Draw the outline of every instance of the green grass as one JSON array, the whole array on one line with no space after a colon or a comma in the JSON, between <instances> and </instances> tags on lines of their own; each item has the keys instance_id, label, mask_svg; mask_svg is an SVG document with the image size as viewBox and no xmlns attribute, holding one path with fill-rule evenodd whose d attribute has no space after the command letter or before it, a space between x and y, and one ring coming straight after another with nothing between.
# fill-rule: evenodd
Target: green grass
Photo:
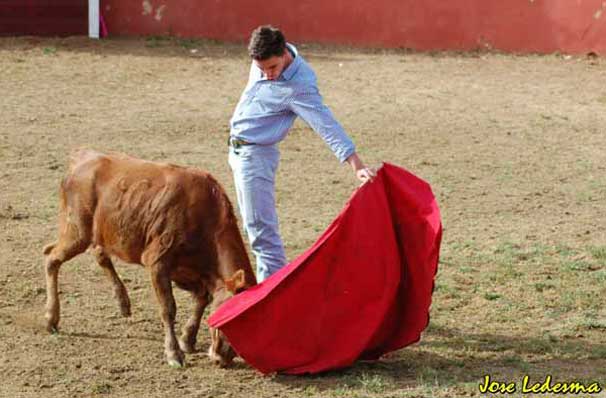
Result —
<instances>
[{"instance_id":1,"label":"green grass","mask_svg":"<svg viewBox=\"0 0 606 398\"><path fill-rule=\"evenodd\" d=\"M590 270L592 265L590 262L583 260L567 260L562 263L562 269L565 271L570 271L568 272L577 271L586 271Z\"/></svg>"},{"instance_id":2,"label":"green grass","mask_svg":"<svg viewBox=\"0 0 606 398\"><path fill-rule=\"evenodd\" d=\"M43 50L43 54L46 55L54 55L58 52L57 51L56 47L44 47Z\"/></svg>"},{"instance_id":3,"label":"green grass","mask_svg":"<svg viewBox=\"0 0 606 398\"><path fill-rule=\"evenodd\" d=\"M94 383L91 388L91 392L95 395L101 395L110 394L112 391L112 385L108 383Z\"/></svg>"},{"instance_id":4,"label":"green grass","mask_svg":"<svg viewBox=\"0 0 606 398\"><path fill-rule=\"evenodd\" d=\"M504 365L508 366L508 367L517 369L518 370L523 370L521 371L526 372L530 369L530 365L518 355L514 356L507 356L502 359Z\"/></svg>"},{"instance_id":5,"label":"green grass","mask_svg":"<svg viewBox=\"0 0 606 398\"><path fill-rule=\"evenodd\" d=\"M580 326L585 329L606 330L606 319L602 320L592 319L586 319L586 320L582 322Z\"/></svg>"},{"instance_id":6,"label":"green grass","mask_svg":"<svg viewBox=\"0 0 606 398\"><path fill-rule=\"evenodd\" d=\"M358 379L359 384L361 385L364 390L370 393L381 393L385 391L388 385L388 384L381 376L376 374L372 375L367 373L363 373Z\"/></svg>"},{"instance_id":7,"label":"green grass","mask_svg":"<svg viewBox=\"0 0 606 398\"><path fill-rule=\"evenodd\" d=\"M189 50L195 49L200 47L203 43L202 39L190 38L180 38L168 35L153 35L145 37L145 46L149 48L154 48L174 46L178 46L184 49ZM204 40L204 42L208 42L208 40Z\"/></svg>"},{"instance_id":8,"label":"green grass","mask_svg":"<svg viewBox=\"0 0 606 398\"><path fill-rule=\"evenodd\" d=\"M189 50L194 49L201 46L201 40L192 38L178 38L177 41L178 45L183 48Z\"/></svg>"},{"instance_id":9,"label":"green grass","mask_svg":"<svg viewBox=\"0 0 606 398\"><path fill-rule=\"evenodd\" d=\"M168 44L172 40L170 36L153 35L151 36L147 36L145 40L145 46L149 48L156 48L164 46Z\"/></svg>"},{"instance_id":10,"label":"green grass","mask_svg":"<svg viewBox=\"0 0 606 398\"><path fill-rule=\"evenodd\" d=\"M595 281L599 283L603 283L606 282L606 269L602 269L600 270L593 273L593 274Z\"/></svg>"},{"instance_id":11,"label":"green grass","mask_svg":"<svg viewBox=\"0 0 606 398\"><path fill-rule=\"evenodd\" d=\"M301 392L302 392L303 396L309 397L313 397L318 395L319 391L317 387L313 385L308 385L303 388Z\"/></svg>"},{"instance_id":12,"label":"green grass","mask_svg":"<svg viewBox=\"0 0 606 398\"><path fill-rule=\"evenodd\" d=\"M488 292L484 294L484 298L487 300L492 301L497 300L503 296L497 293Z\"/></svg>"},{"instance_id":13,"label":"green grass","mask_svg":"<svg viewBox=\"0 0 606 398\"><path fill-rule=\"evenodd\" d=\"M603 286L596 282L606 282L606 270L595 270L606 254L603 247L579 248L564 244L553 245L531 244L507 240L497 242L491 247L482 248L467 241L458 242L448 248L447 261L451 264L465 264L466 272L461 272L460 268L442 267L438 277L438 283L434 298L435 314L447 308L450 316L465 319L468 324L483 325L500 321L499 328L494 330L491 352L496 354L507 351L508 344L496 343L497 336L512 328L522 337L538 336L541 330L549 331L546 338L530 338L530 345L536 346L536 350L523 344L533 355L557 352L569 357L580 351L573 345L562 344L559 336L575 334L574 330L580 326L583 330L601 331L604 324L600 319L584 319L578 322L562 322L563 318L582 311L598 312L603 305ZM480 286L480 296L475 289L454 288L462 275L471 275L474 284ZM433 318L433 324L439 326L441 322L447 322L448 317ZM512 360L502 358L501 362L505 365ZM522 364L522 369L533 365ZM522 361L527 361L522 357L515 357ZM463 347L471 348L462 341ZM465 331L469 327L459 326Z\"/></svg>"},{"instance_id":14,"label":"green grass","mask_svg":"<svg viewBox=\"0 0 606 398\"><path fill-rule=\"evenodd\" d=\"M606 262L606 246L593 246L589 248L589 251L593 258L601 262Z\"/></svg>"},{"instance_id":15,"label":"green grass","mask_svg":"<svg viewBox=\"0 0 606 398\"><path fill-rule=\"evenodd\" d=\"M554 284L550 282L536 282L538 283L534 283L534 287L537 292L542 292L549 289L554 289L556 288L555 284Z\"/></svg>"}]
</instances>

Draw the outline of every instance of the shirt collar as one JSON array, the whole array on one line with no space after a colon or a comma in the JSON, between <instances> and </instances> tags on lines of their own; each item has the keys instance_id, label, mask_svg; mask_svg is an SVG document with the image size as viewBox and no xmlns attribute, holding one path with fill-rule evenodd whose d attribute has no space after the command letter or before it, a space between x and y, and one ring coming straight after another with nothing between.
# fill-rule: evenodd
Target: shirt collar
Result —
<instances>
[{"instance_id":1,"label":"shirt collar","mask_svg":"<svg viewBox=\"0 0 606 398\"><path fill-rule=\"evenodd\" d=\"M282 73L280 78L286 80L291 80L292 78L299 68L301 64L301 59L298 55L298 52L295 46L289 43L286 43L287 51L290 51L293 57L293 61L291 63Z\"/></svg>"}]
</instances>

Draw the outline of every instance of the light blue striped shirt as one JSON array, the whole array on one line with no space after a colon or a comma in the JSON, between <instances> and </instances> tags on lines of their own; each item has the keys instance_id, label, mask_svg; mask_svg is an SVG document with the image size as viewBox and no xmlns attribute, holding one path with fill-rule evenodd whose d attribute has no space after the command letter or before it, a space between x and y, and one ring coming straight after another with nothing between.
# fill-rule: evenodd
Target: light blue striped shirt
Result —
<instances>
[{"instance_id":1,"label":"light blue striped shirt","mask_svg":"<svg viewBox=\"0 0 606 398\"><path fill-rule=\"evenodd\" d=\"M294 45L286 44L293 55L294 59L276 80L268 80L254 62L251 66L248 83L238 103L230 122L231 128L230 135L248 142L263 145L270 145L283 141L297 116L301 117L310 127L320 135L341 162L345 160L355 152L355 146L323 101L318 89L316 75L309 65L298 53Z\"/></svg>"}]
</instances>

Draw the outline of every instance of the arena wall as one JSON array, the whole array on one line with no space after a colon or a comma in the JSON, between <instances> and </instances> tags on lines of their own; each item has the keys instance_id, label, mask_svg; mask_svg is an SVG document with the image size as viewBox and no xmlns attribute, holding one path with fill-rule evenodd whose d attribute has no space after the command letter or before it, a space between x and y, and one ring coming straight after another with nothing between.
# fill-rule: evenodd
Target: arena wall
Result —
<instances>
[{"instance_id":1,"label":"arena wall","mask_svg":"<svg viewBox=\"0 0 606 398\"><path fill-rule=\"evenodd\" d=\"M101 0L101 11L111 35L173 35L183 37L200 37L231 41L245 41L253 28L261 24L272 24L283 29L290 41L329 43L369 47L408 48L418 50L460 50L493 49L511 52L568 53L591 53L606 54L606 0L455 0L301 0L295 1L273 0ZM81 23L74 23L74 18L86 11L86 2L70 0L0 0L0 34L54 34L69 34L76 31L86 34ZM79 8L68 5L80 2Z\"/></svg>"},{"instance_id":2,"label":"arena wall","mask_svg":"<svg viewBox=\"0 0 606 398\"><path fill-rule=\"evenodd\" d=\"M30 35L51 36L85 35L88 31L88 9L87 2L82 0L0 0L0 35L5 36Z\"/></svg>"},{"instance_id":3,"label":"arena wall","mask_svg":"<svg viewBox=\"0 0 606 398\"><path fill-rule=\"evenodd\" d=\"M202 37L232 41L245 41L251 30L261 24L272 24L281 28L292 42L316 42L375 47L406 48L421 50L458 50L491 49L516 52L606 53L606 1L600 0L389 0L301 0L295 1L273 0L256 1L248 0L147 0L140 1L122 0L107 0L102 2L102 12L108 23L110 34L168 34L187 37Z\"/></svg>"}]
</instances>

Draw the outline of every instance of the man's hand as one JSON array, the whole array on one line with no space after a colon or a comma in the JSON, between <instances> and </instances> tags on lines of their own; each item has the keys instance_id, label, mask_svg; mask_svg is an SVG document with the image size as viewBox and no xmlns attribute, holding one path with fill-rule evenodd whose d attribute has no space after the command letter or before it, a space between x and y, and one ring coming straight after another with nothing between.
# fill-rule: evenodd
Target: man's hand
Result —
<instances>
[{"instance_id":1,"label":"man's hand","mask_svg":"<svg viewBox=\"0 0 606 398\"><path fill-rule=\"evenodd\" d=\"M345 160L350 164L356 175L356 176L363 184L367 182L372 180L376 175L375 171L372 168L366 167L356 153L352 154Z\"/></svg>"},{"instance_id":2,"label":"man's hand","mask_svg":"<svg viewBox=\"0 0 606 398\"><path fill-rule=\"evenodd\" d=\"M363 184L367 182L372 180L376 175L375 171L371 168L365 167L356 171L356 176L362 183Z\"/></svg>"}]
</instances>

